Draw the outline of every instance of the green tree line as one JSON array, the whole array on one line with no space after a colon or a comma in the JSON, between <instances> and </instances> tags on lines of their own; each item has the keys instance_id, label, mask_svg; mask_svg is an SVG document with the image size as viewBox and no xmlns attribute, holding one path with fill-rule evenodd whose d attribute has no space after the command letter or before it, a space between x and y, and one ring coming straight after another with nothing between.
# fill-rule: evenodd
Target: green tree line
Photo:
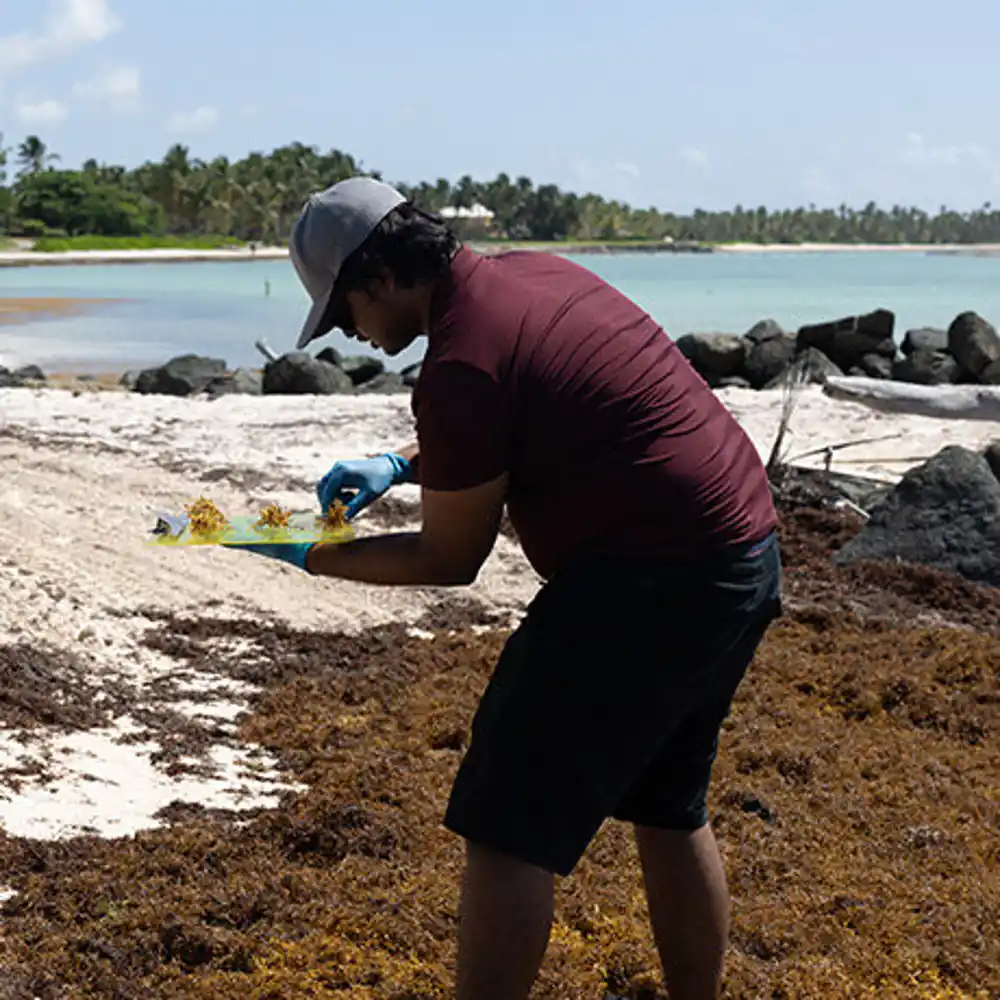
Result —
<instances>
[{"instance_id":1,"label":"green tree line","mask_svg":"<svg viewBox=\"0 0 1000 1000\"><path fill-rule=\"evenodd\" d=\"M359 173L382 177L347 153L295 143L234 161L222 156L206 161L193 158L185 145L173 145L160 162L148 161L133 169L89 160L78 169L68 169L38 136L29 136L15 148L6 147L0 132L0 233L16 236L158 237L190 240L214 238L267 243L284 242L308 194ZM770 210L762 206L680 214L633 206L593 194L579 194L502 173L491 181L478 181L469 176L414 185L393 182L427 210L486 208L493 215L487 230L477 219L459 219L454 223L464 236L523 241L604 241L633 240L719 243L741 241L760 243L967 243L1000 242L1000 212L989 204L965 213L944 207L932 214L915 207L848 206Z\"/></svg>"}]
</instances>

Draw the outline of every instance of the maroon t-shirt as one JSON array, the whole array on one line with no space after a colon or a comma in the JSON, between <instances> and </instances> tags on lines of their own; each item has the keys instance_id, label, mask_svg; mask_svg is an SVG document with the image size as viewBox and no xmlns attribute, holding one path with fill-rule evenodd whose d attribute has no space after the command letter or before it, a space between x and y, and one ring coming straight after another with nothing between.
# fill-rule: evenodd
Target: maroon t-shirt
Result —
<instances>
[{"instance_id":1,"label":"maroon t-shirt","mask_svg":"<svg viewBox=\"0 0 1000 1000\"><path fill-rule=\"evenodd\" d=\"M420 458L420 481L428 489L446 491L470 488L509 472L508 514L530 563L547 579L573 555L584 550L689 560L727 546L761 539L777 524L764 467L752 442L660 326L632 301L587 269L554 254L526 251L485 257L463 247L434 297L428 347L413 399Z\"/></svg>"}]
</instances>

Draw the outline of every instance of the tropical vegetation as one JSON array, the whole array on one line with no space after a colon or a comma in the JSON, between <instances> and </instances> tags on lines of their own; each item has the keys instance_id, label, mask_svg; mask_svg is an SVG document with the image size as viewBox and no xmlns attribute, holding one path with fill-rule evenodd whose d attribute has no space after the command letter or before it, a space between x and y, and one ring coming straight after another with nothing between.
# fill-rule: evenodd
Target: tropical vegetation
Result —
<instances>
[{"instance_id":1,"label":"tropical vegetation","mask_svg":"<svg viewBox=\"0 0 1000 1000\"><path fill-rule=\"evenodd\" d=\"M192 157L187 146L173 145L159 162L148 161L133 169L89 160L78 169L67 169L39 136L30 135L14 149L6 147L0 133L0 235L40 239L37 249L89 248L99 246L218 246L236 242L283 243L308 194L354 174L381 176L345 152L292 143L267 153L253 152L236 162L221 156L206 162ZM880 206L780 209L741 206L717 211L698 209L689 214L633 206L592 193L579 194L502 173L492 180L480 181L466 175L454 182L394 183L428 210L450 212L463 236L506 241L632 241L800 243L967 243L1000 242L1000 212L989 204L965 213L944 207L932 214L915 207Z\"/></svg>"}]
</instances>

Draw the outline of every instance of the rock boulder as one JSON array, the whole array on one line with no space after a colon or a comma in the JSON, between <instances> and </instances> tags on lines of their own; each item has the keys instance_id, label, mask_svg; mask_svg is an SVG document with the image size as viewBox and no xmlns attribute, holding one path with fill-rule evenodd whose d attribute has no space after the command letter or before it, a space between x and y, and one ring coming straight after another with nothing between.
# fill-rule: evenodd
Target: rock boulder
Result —
<instances>
[{"instance_id":1,"label":"rock boulder","mask_svg":"<svg viewBox=\"0 0 1000 1000\"><path fill-rule=\"evenodd\" d=\"M409 388L405 383L401 375L395 372L383 371L371 379L363 383L358 387L357 392L365 394L391 394L409 392Z\"/></svg>"},{"instance_id":2,"label":"rock boulder","mask_svg":"<svg viewBox=\"0 0 1000 1000\"><path fill-rule=\"evenodd\" d=\"M261 395L263 391L263 378L260 372L248 369L238 369L231 373L221 376L209 383L205 391L210 397L217 397L225 395Z\"/></svg>"},{"instance_id":3,"label":"rock boulder","mask_svg":"<svg viewBox=\"0 0 1000 1000\"><path fill-rule=\"evenodd\" d=\"M189 396L203 391L207 385L226 371L226 364L224 360L190 354L175 357L162 366L142 371L137 378L135 388L140 394L159 394L177 396Z\"/></svg>"},{"instance_id":4,"label":"rock boulder","mask_svg":"<svg viewBox=\"0 0 1000 1000\"><path fill-rule=\"evenodd\" d=\"M748 343L744 338L728 334L718 333L692 333L684 335L677 340L677 346L699 374L711 383L720 379L739 374L747 357Z\"/></svg>"},{"instance_id":5,"label":"rock boulder","mask_svg":"<svg viewBox=\"0 0 1000 1000\"><path fill-rule=\"evenodd\" d=\"M871 313L859 316L847 317L830 322L804 326L798 332L796 340L799 353L810 347L822 352L843 370L858 366L865 355L876 354L891 358L896 355L897 349L893 337L895 317L891 310L877 309Z\"/></svg>"},{"instance_id":6,"label":"rock boulder","mask_svg":"<svg viewBox=\"0 0 1000 1000\"><path fill-rule=\"evenodd\" d=\"M947 330L925 327L908 330L902 339L901 350L904 355L908 356L920 349L943 352L948 351L948 334Z\"/></svg>"},{"instance_id":7,"label":"rock boulder","mask_svg":"<svg viewBox=\"0 0 1000 1000\"><path fill-rule=\"evenodd\" d=\"M974 312L968 311L957 316L950 326L947 334L949 351L958 362L964 374L978 381L986 369L1000 360L1000 336L991 324Z\"/></svg>"},{"instance_id":8,"label":"rock boulder","mask_svg":"<svg viewBox=\"0 0 1000 1000\"><path fill-rule=\"evenodd\" d=\"M356 386L366 383L385 371L385 366L381 360L373 356L358 355L345 357L341 360L340 367L351 379L352 383Z\"/></svg>"},{"instance_id":9,"label":"rock boulder","mask_svg":"<svg viewBox=\"0 0 1000 1000\"><path fill-rule=\"evenodd\" d=\"M952 384L957 381L960 373L958 363L949 353L921 347L893 363L892 373L894 380L926 385Z\"/></svg>"},{"instance_id":10,"label":"rock boulder","mask_svg":"<svg viewBox=\"0 0 1000 1000\"><path fill-rule=\"evenodd\" d=\"M875 508L861 531L836 554L835 562L845 564L866 560L897 560L955 572L971 580L1000 587L1000 483L983 455L957 446L949 446L923 464L906 473L893 491Z\"/></svg>"},{"instance_id":11,"label":"rock boulder","mask_svg":"<svg viewBox=\"0 0 1000 1000\"><path fill-rule=\"evenodd\" d=\"M350 377L338 367L317 359L307 352L295 351L286 354L267 364L264 370L262 388L263 394L293 394L316 395L347 394L353 392L354 387Z\"/></svg>"}]
</instances>

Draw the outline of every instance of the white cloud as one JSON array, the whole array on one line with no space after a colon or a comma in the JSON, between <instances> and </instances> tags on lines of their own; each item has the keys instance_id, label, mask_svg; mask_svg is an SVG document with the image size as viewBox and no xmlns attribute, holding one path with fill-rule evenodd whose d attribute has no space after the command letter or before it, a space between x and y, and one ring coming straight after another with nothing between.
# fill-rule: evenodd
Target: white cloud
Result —
<instances>
[{"instance_id":1,"label":"white cloud","mask_svg":"<svg viewBox=\"0 0 1000 1000\"><path fill-rule=\"evenodd\" d=\"M638 166L626 161L619 161L615 163L613 168L615 172L637 178L641 175Z\"/></svg>"},{"instance_id":2,"label":"white cloud","mask_svg":"<svg viewBox=\"0 0 1000 1000\"><path fill-rule=\"evenodd\" d=\"M0 37L0 75L11 75L26 68L62 55L82 46L98 42L120 28L122 23L111 9L107 0L53 0L41 31L25 31Z\"/></svg>"},{"instance_id":3,"label":"white cloud","mask_svg":"<svg viewBox=\"0 0 1000 1000\"><path fill-rule=\"evenodd\" d=\"M690 166L697 169L704 169L708 164L709 158L705 151L695 147L688 146L683 148L680 152L681 159Z\"/></svg>"},{"instance_id":4,"label":"white cloud","mask_svg":"<svg viewBox=\"0 0 1000 1000\"><path fill-rule=\"evenodd\" d=\"M974 143L939 145L928 141L926 137L918 133L909 133L901 147L896 151L896 158L900 163L917 168L929 168L943 166L954 167L972 164L991 167L996 165L994 159L981 145Z\"/></svg>"},{"instance_id":5,"label":"white cloud","mask_svg":"<svg viewBox=\"0 0 1000 1000\"><path fill-rule=\"evenodd\" d=\"M20 98L15 104L15 112L22 123L29 127L41 127L55 125L65 120L68 113L66 106L55 100L49 99L33 103Z\"/></svg>"},{"instance_id":6,"label":"white cloud","mask_svg":"<svg viewBox=\"0 0 1000 1000\"><path fill-rule=\"evenodd\" d=\"M801 183L804 190L809 196L820 201L829 202L837 196L837 188L826 171L822 167L813 166L806 169L802 176Z\"/></svg>"},{"instance_id":7,"label":"white cloud","mask_svg":"<svg viewBox=\"0 0 1000 1000\"><path fill-rule=\"evenodd\" d=\"M127 111L136 109L139 104L139 97L141 84L139 71L134 67L123 66L115 68L110 68L91 80L78 83L72 88L75 99L105 104L118 111Z\"/></svg>"},{"instance_id":8,"label":"white cloud","mask_svg":"<svg viewBox=\"0 0 1000 1000\"><path fill-rule=\"evenodd\" d=\"M168 127L172 132L181 133L203 133L212 130L218 123L220 115L216 107L202 106L191 112L179 112L172 115L168 121Z\"/></svg>"}]
</instances>

